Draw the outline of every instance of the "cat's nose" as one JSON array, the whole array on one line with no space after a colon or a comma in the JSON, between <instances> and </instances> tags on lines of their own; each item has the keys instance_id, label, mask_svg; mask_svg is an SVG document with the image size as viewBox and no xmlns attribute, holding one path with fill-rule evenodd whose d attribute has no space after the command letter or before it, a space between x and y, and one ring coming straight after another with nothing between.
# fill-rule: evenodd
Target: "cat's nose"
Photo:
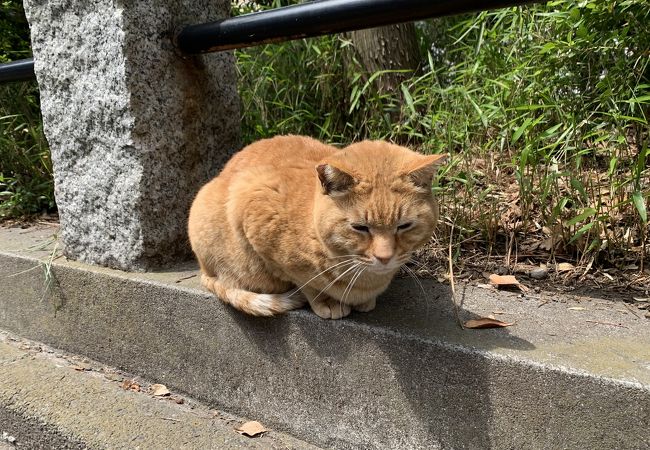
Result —
<instances>
[{"instance_id":1,"label":"cat's nose","mask_svg":"<svg viewBox=\"0 0 650 450\"><path fill-rule=\"evenodd\" d=\"M387 265L392 258L392 256L390 257L380 257L375 255L375 258L382 263L382 264Z\"/></svg>"}]
</instances>

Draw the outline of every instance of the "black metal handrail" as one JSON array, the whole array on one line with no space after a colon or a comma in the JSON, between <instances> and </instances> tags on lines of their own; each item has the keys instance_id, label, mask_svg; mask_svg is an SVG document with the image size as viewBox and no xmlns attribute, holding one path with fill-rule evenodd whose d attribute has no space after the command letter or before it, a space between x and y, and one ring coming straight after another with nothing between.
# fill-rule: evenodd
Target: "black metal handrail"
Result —
<instances>
[{"instance_id":1,"label":"black metal handrail","mask_svg":"<svg viewBox=\"0 0 650 450\"><path fill-rule=\"evenodd\" d=\"M7 63L0 64L0 83L15 81L27 81L32 79L35 77L34 70L34 63L33 58L30 58Z\"/></svg>"},{"instance_id":2,"label":"black metal handrail","mask_svg":"<svg viewBox=\"0 0 650 450\"><path fill-rule=\"evenodd\" d=\"M192 54L227 50L283 41L331 34L463 13L532 3L536 0L341 0L317 0L310 2L253 13L202 24L185 26L176 36L175 43L182 52Z\"/></svg>"},{"instance_id":3,"label":"black metal handrail","mask_svg":"<svg viewBox=\"0 0 650 450\"><path fill-rule=\"evenodd\" d=\"M183 53L192 54L221 51L283 41L343 32L469 12L533 3L539 0L341 0L315 0L310 2L253 13L208 23L186 26L174 35L174 43ZM0 82L21 81L34 78L33 58L0 65Z\"/></svg>"}]
</instances>

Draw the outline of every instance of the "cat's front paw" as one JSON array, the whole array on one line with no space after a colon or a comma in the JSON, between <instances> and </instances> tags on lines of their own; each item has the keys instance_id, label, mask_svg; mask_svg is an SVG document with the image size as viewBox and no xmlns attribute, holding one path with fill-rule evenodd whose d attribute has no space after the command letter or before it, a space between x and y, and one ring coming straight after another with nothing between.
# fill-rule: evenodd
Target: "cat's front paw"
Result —
<instances>
[{"instance_id":1,"label":"cat's front paw","mask_svg":"<svg viewBox=\"0 0 650 450\"><path fill-rule=\"evenodd\" d=\"M368 312L374 310L376 306L376 298L374 298L364 303L358 304L353 306L354 311L364 312Z\"/></svg>"},{"instance_id":2,"label":"cat's front paw","mask_svg":"<svg viewBox=\"0 0 650 450\"><path fill-rule=\"evenodd\" d=\"M339 301L328 297L328 298L322 300L318 300L310 302L310 305L313 311L320 317L324 319L339 319L347 316L351 313L351 308L350 306Z\"/></svg>"}]
</instances>

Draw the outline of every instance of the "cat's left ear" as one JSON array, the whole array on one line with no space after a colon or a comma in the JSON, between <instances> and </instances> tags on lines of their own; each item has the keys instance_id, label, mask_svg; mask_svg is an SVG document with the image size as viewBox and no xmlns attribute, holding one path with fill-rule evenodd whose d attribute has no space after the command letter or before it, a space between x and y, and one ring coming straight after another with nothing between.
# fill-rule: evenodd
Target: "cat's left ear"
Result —
<instances>
[{"instance_id":1,"label":"cat's left ear","mask_svg":"<svg viewBox=\"0 0 650 450\"><path fill-rule=\"evenodd\" d=\"M438 154L434 155L424 155L420 156L413 162L406 167L404 173L416 187L418 191L425 193L430 193L433 177L436 172L438 166L444 163L448 155L446 154Z\"/></svg>"},{"instance_id":2,"label":"cat's left ear","mask_svg":"<svg viewBox=\"0 0 650 450\"><path fill-rule=\"evenodd\" d=\"M355 186L358 182L352 175L330 164L319 164L316 168L321 185L323 193L332 197L341 196L347 194L350 189Z\"/></svg>"}]
</instances>

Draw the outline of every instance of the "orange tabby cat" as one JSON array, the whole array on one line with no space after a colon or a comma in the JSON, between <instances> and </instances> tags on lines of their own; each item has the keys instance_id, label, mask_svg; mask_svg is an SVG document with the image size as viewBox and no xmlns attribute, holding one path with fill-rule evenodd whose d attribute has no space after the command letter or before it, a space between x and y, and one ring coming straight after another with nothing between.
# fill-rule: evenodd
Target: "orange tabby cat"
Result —
<instances>
[{"instance_id":1,"label":"orange tabby cat","mask_svg":"<svg viewBox=\"0 0 650 450\"><path fill-rule=\"evenodd\" d=\"M307 137L280 136L251 144L233 157L220 174L201 189L192 205L189 218L189 239L200 265L202 284L225 302L246 313L263 316L278 314L302 306L305 302L298 292L302 293L315 313L323 318L337 319L348 315L352 310L367 311L374 309L376 297L384 291L401 265L409 259L411 253L429 240L437 220L437 206L431 191L431 182L442 155L421 155L399 146L379 141L363 141L340 150Z\"/></svg>"}]
</instances>

